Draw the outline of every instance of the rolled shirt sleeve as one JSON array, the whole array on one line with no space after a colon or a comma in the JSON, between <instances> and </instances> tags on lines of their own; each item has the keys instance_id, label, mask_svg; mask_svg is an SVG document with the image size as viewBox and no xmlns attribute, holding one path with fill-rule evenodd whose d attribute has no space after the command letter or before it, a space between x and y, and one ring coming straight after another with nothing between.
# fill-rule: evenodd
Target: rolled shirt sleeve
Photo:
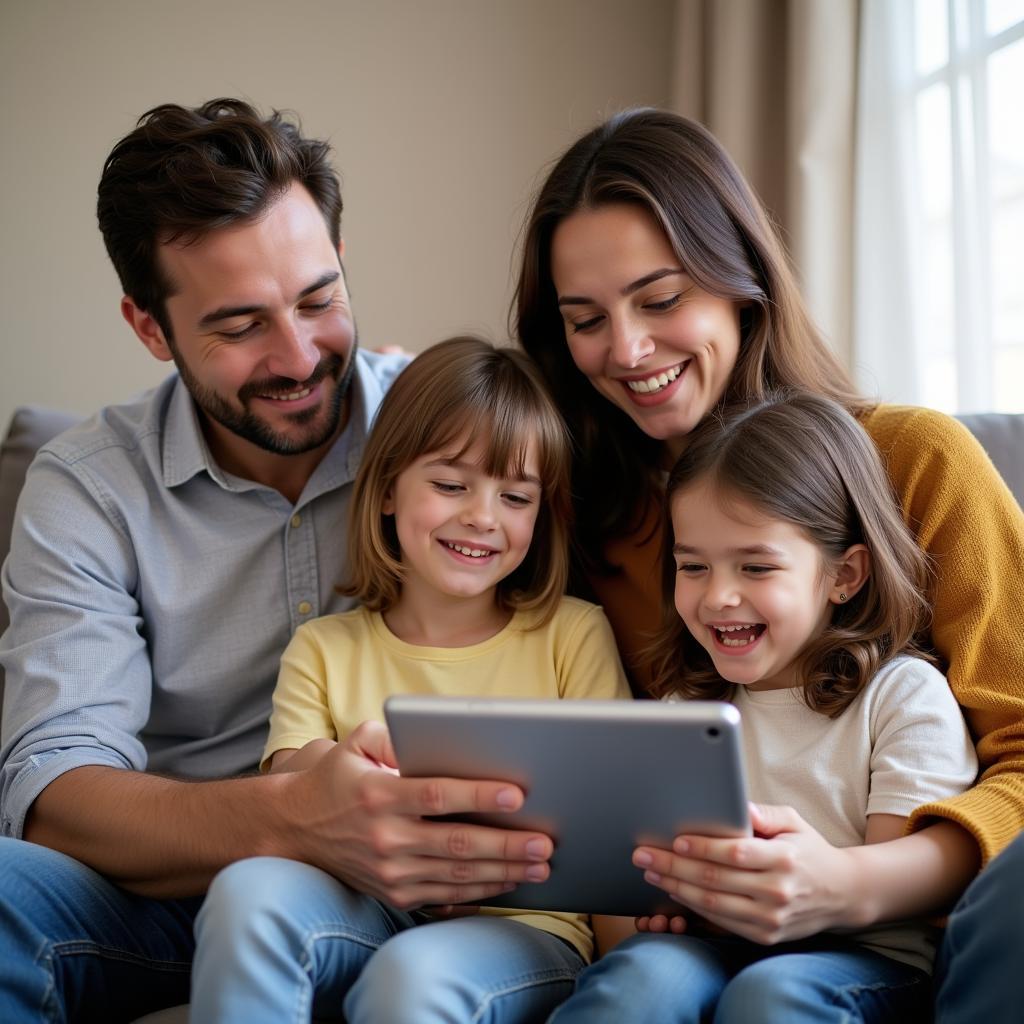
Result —
<instances>
[{"instance_id":1,"label":"rolled shirt sleeve","mask_svg":"<svg viewBox=\"0 0 1024 1024\"><path fill-rule=\"evenodd\" d=\"M88 763L141 770L147 766L147 753L139 737L150 711L151 671L137 593L138 566L128 537L102 506L102 500L73 478L60 461L44 453L33 466L20 500L9 557L3 568L3 593L13 618L3 646L6 677L0 793L4 834L21 835L27 810L42 789L64 772Z\"/></svg>"}]
</instances>

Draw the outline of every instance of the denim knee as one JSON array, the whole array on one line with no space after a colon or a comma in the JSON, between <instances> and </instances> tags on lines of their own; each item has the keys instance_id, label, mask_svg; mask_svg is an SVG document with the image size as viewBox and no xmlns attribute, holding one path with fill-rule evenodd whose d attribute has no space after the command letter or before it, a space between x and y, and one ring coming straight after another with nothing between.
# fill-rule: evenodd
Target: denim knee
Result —
<instances>
[{"instance_id":1,"label":"denim knee","mask_svg":"<svg viewBox=\"0 0 1024 1024\"><path fill-rule=\"evenodd\" d=\"M940 1024L962 1024L982 1019L988 1024L1017 1021L1024 1001L1024 974L1016 969L1016 959L1024 945L1024 833L1021 834L994 858L968 888L950 915L936 966L936 1021Z\"/></svg>"},{"instance_id":2,"label":"denim knee","mask_svg":"<svg viewBox=\"0 0 1024 1024\"><path fill-rule=\"evenodd\" d=\"M675 1024L706 1019L728 977L713 947L688 936L646 933L636 935L621 943L579 975L574 993L552 1016L551 1021L560 1024L599 1024L636 1020L651 1024Z\"/></svg>"},{"instance_id":3,"label":"denim knee","mask_svg":"<svg viewBox=\"0 0 1024 1024\"><path fill-rule=\"evenodd\" d=\"M459 965L452 962L451 951L443 945L420 941L423 937L418 929L392 937L376 951L364 967L345 1004L346 1019L356 1022L388 1021L392 1024L451 1019L449 1001L453 999L465 1004L468 994L459 982Z\"/></svg>"},{"instance_id":4,"label":"denim knee","mask_svg":"<svg viewBox=\"0 0 1024 1024\"><path fill-rule=\"evenodd\" d=\"M789 1024L839 1024L852 1020L880 1021L897 1020L912 1023L926 1019L931 1003L931 982L924 972L869 951L852 948L846 950L823 950L790 953L758 960L739 971L724 989L715 1014L715 1024L746 1024L753 1020L785 1021Z\"/></svg>"},{"instance_id":5,"label":"denim knee","mask_svg":"<svg viewBox=\"0 0 1024 1024\"><path fill-rule=\"evenodd\" d=\"M825 991L817 978L799 970L788 968L784 957L772 957L746 966L730 980L720 997L715 1018L716 1024L745 1024L755 1020L778 1021L791 1021L811 1019L806 1013L809 1006L821 1007L821 1020L829 1019L824 1008L838 993Z\"/></svg>"},{"instance_id":6,"label":"denim knee","mask_svg":"<svg viewBox=\"0 0 1024 1024\"><path fill-rule=\"evenodd\" d=\"M637 934L621 943L585 971L580 980L580 987L586 984L604 1004L621 1006L623 1010L647 1003L657 1003L677 997L681 980L680 972L685 970L693 944L681 942L677 936L651 934Z\"/></svg>"},{"instance_id":7,"label":"denim knee","mask_svg":"<svg viewBox=\"0 0 1024 1024\"><path fill-rule=\"evenodd\" d=\"M0 838L0 948L3 958L3 983L0 987L0 1020L131 1019L156 1008L186 1001L192 948L192 922L199 900L152 900L127 892L82 863L58 851L12 838Z\"/></svg>"},{"instance_id":8,"label":"denim knee","mask_svg":"<svg viewBox=\"0 0 1024 1024\"><path fill-rule=\"evenodd\" d=\"M265 915L272 916L276 908L286 904L271 880L273 872L268 866L269 858L253 858L232 863L220 871L212 881L195 924L197 944L202 936L209 938L213 932L238 943L250 941L254 933L258 934L263 926L259 920Z\"/></svg>"},{"instance_id":9,"label":"denim knee","mask_svg":"<svg viewBox=\"0 0 1024 1024\"><path fill-rule=\"evenodd\" d=\"M299 911L315 901L315 889L321 882L322 873L308 864L276 857L260 857L241 860L226 866L214 877L196 921L195 930L199 946L219 941L239 955L246 949L289 948L297 952L305 943L304 932L308 927Z\"/></svg>"},{"instance_id":10,"label":"denim knee","mask_svg":"<svg viewBox=\"0 0 1024 1024\"><path fill-rule=\"evenodd\" d=\"M368 961L344 1002L345 1018L351 1024L427 1024L458 1021L472 1022L541 1020L569 994L582 961L578 954L558 938L518 922L480 915L457 921L426 923L389 939Z\"/></svg>"}]
</instances>

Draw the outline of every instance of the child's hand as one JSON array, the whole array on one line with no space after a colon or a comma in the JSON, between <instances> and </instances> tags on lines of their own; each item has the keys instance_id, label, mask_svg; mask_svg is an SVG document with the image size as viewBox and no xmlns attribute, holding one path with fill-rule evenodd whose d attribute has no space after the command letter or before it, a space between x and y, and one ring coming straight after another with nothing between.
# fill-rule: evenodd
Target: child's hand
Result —
<instances>
[{"instance_id":1,"label":"child's hand","mask_svg":"<svg viewBox=\"0 0 1024 1024\"><path fill-rule=\"evenodd\" d=\"M713 924L762 945L801 938L833 927L850 925L855 887L851 878L856 866L847 851L833 847L790 807L749 805L755 837L723 838L678 836L671 852L643 846L635 850L633 863L645 869L645 879Z\"/></svg>"},{"instance_id":2,"label":"child's hand","mask_svg":"<svg viewBox=\"0 0 1024 1024\"><path fill-rule=\"evenodd\" d=\"M657 915L637 917L635 923L637 930L641 932L660 933L670 932L674 934L683 934L687 928L687 919L680 915L669 916L662 914Z\"/></svg>"}]
</instances>

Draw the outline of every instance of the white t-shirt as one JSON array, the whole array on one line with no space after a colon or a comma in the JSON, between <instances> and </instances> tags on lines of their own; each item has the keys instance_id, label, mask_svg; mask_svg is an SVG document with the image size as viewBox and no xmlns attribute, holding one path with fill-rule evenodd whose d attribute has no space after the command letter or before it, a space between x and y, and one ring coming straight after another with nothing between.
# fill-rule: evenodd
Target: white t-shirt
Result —
<instances>
[{"instance_id":1,"label":"white t-shirt","mask_svg":"<svg viewBox=\"0 0 1024 1024\"><path fill-rule=\"evenodd\" d=\"M973 743L944 675L922 660L904 656L887 663L838 718L832 719L805 706L800 689L757 691L735 686L730 698L740 711L750 798L759 803L790 805L835 847L863 845L868 815L876 813L906 816L919 805L958 794L974 783L978 767ZM856 941L898 960L930 971L940 931L922 922L900 922L854 933Z\"/></svg>"}]
</instances>

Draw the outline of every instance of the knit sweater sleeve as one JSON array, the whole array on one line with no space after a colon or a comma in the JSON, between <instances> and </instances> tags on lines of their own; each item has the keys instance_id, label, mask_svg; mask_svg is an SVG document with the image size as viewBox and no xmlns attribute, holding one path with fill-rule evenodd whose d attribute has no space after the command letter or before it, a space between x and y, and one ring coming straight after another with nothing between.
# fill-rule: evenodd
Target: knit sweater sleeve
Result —
<instances>
[{"instance_id":1,"label":"knit sweater sleeve","mask_svg":"<svg viewBox=\"0 0 1024 1024\"><path fill-rule=\"evenodd\" d=\"M981 770L977 785L961 795L917 808L910 817L910 829L918 829L938 818L954 820L976 836L984 863L1010 842L1024 826L1024 647L1016 635L1024 618L1024 514L978 442L962 424L938 412L918 408L879 406L862 421L882 455L908 525L932 561L932 642L946 665L949 683L963 711L976 744Z\"/></svg>"}]
</instances>

